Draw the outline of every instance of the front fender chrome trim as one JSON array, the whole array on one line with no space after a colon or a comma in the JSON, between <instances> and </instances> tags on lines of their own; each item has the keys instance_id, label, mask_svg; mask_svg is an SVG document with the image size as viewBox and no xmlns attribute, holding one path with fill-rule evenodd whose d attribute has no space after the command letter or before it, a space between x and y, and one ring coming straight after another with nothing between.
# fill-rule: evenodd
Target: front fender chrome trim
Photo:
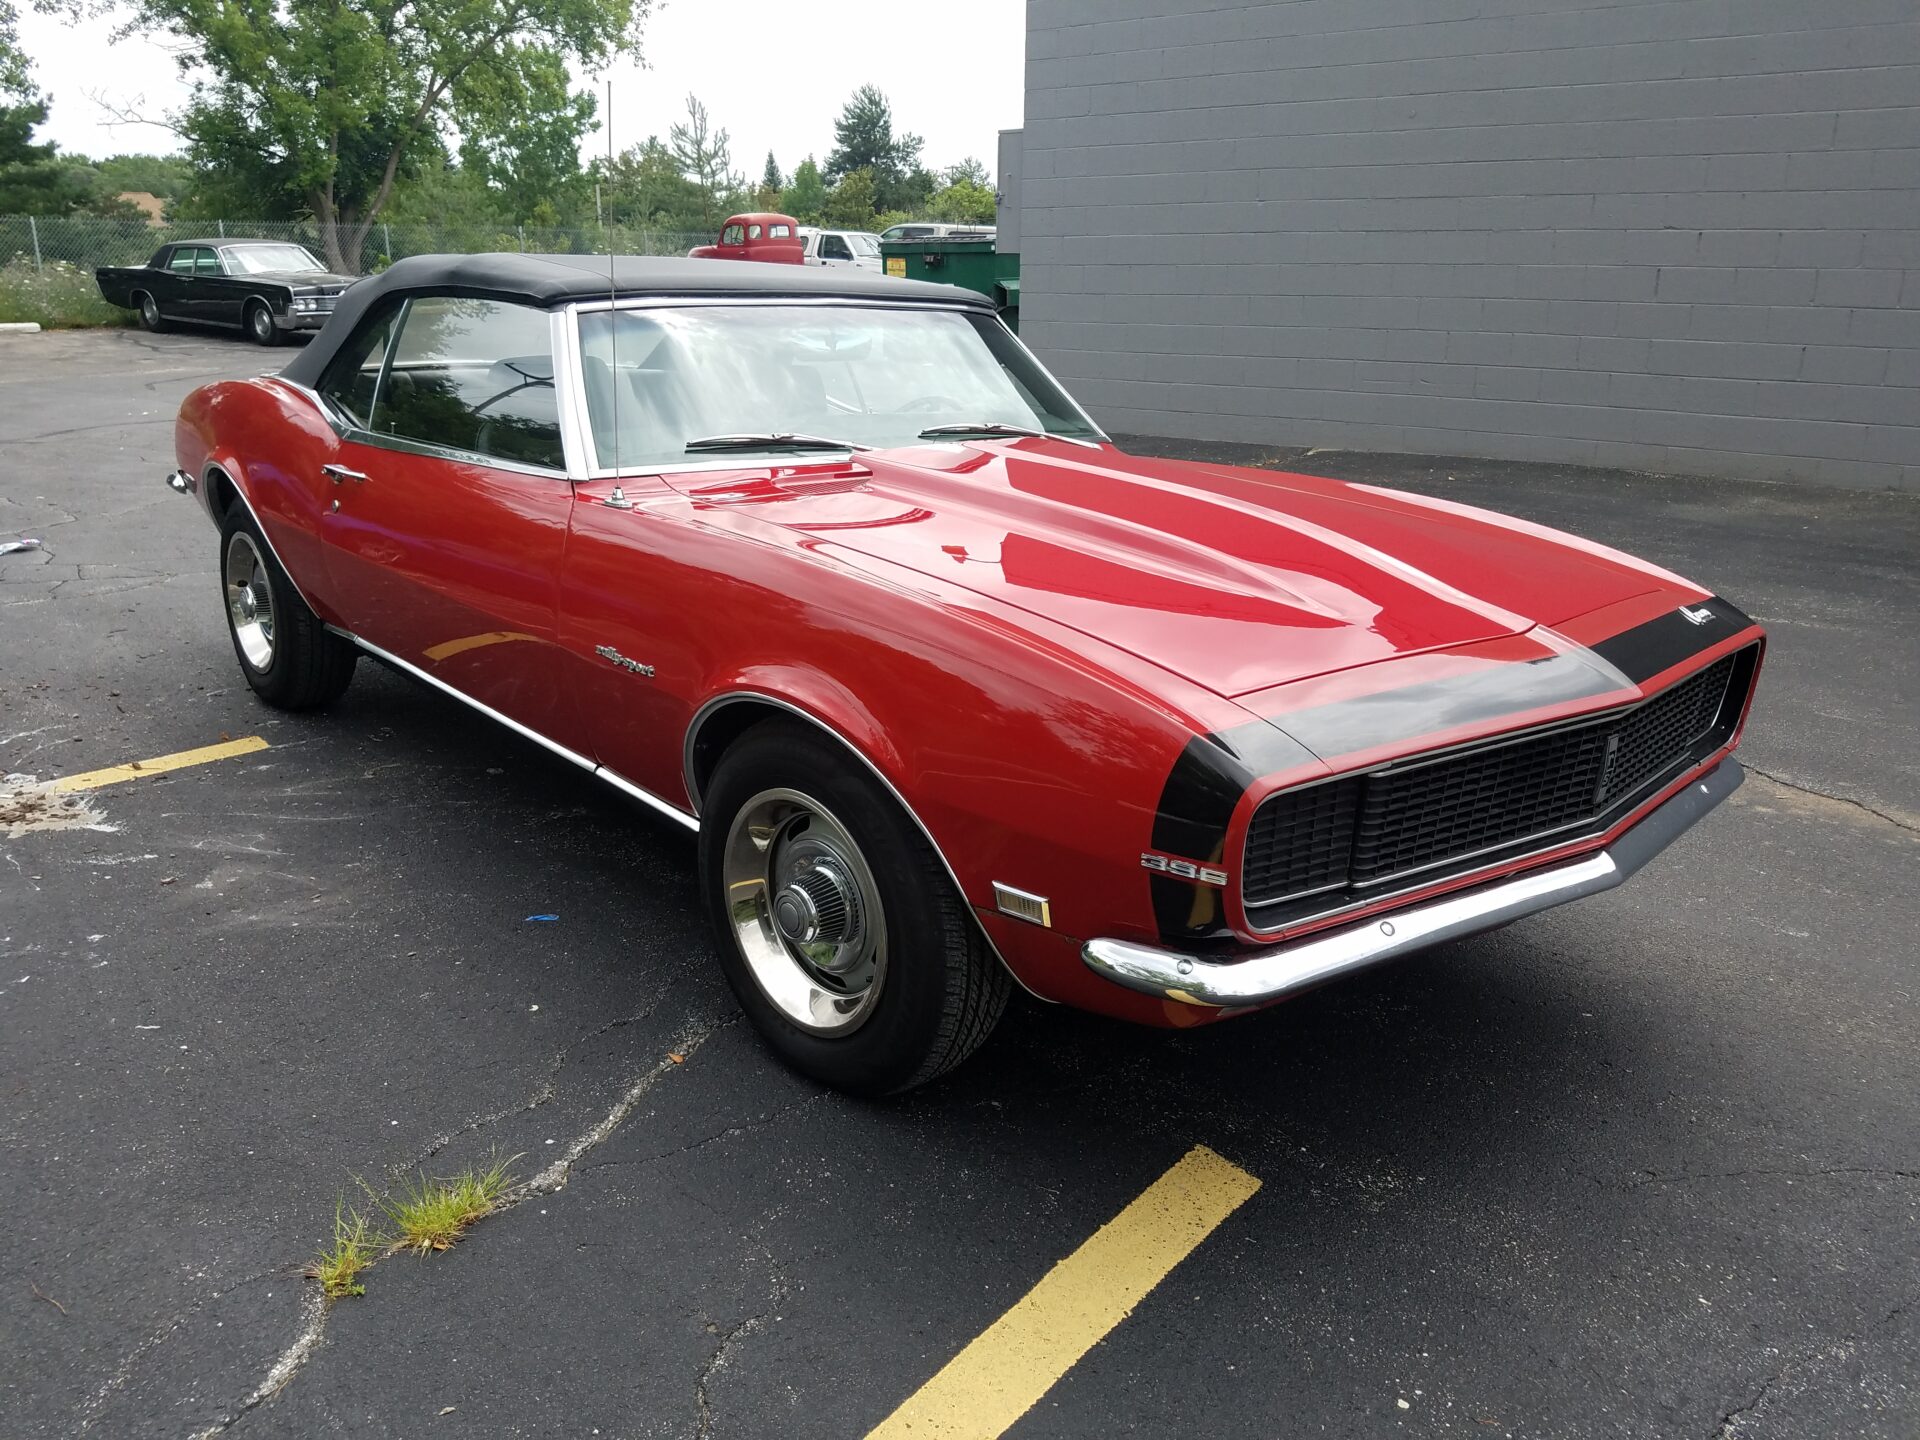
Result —
<instances>
[{"instance_id":1,"label":"front fender chrome trim","mask_svg":"<svg viewBox=\"0 0 1920 1440\"><path fill-rule=\"evenodd\" d=\"M574 765L691 831L698 831L700 823L696 817L585 756L557 742L463 692L421 668L343 629L329 626L330 631L350 641L375 659L427 684Z\"/></svg>"},{"instance_id":2,"label":"front fender chrome trim","mask_svg":"<svg viewBox=\"0 0 1920 1440\"><path fill-rule=\"evenodd\" d=\"M841 732L811 712L776 696L756 691L732 691L711 698L701 706L690 722L683 743L683 765L687 792L697 812L702 802L696 783L693 763L694 751L701 728L720 709L736 703L758 703L790 713L834 739L862 763L899 806L929 844L970 915L975 910L958 875L936 838L906 799L873 760ZM976 915L976 930L994 957L1023 990L1046 1003L1056 1003L1032 990L1006 959Z\"/></svg>"},{"instance_id":3,"label":"front fender chrome trim","mask_svg":"<svg viewBox=\"0 0 1920 1440\"><path fill-rule=\"evenodd\" d=\"M1353 928L1268 948L1229 962L1113 939L1091 939L1082 948L1083 962L1097 974L1135 991L1196 1006L1236 1008L1263 1004L1309 989L1333 978L1479 932L1620 885L1741 786L1745 771L1730 757L1670 797L1599 853L1375 918Z\"/></svg>"}]
</instances>

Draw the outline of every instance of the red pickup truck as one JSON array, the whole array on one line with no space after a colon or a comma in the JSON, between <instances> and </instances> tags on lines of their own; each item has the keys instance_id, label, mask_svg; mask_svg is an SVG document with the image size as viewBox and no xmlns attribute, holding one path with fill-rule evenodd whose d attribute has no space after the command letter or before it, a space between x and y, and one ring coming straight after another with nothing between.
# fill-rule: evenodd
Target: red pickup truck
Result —
<instances>
[{"instance_id":1,"label":"red pickup truck","mask_svg":"<svg viewBox=\"0 0 1920 1440\"><path fill-rule=\"evenodd\" d=\"M716 243L694 247L688 253L690 257L802 264L804 248L797 221L790 216L768 212L751 212L732 216L723 225Z\"/></svg>"}]
</instances>

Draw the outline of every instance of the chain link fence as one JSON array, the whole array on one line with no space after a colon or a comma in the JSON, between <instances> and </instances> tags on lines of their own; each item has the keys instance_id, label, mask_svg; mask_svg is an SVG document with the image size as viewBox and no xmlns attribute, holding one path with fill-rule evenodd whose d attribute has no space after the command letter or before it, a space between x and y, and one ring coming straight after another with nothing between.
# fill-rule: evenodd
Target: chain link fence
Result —
<instances>
[{"instance_id":1,"label":"chain link fence","mask_svg":"<svg viewBox=\"0 0 1920 1440\"><path fill-rule=\"evenodd\" d=\"M572 229L469 223L420 224L375 222L362 233L359 226L332 226L336 246L328 246L327 228L312 222L205 220L164 223L86 216L52 217L0 216L0 269L42 272L55 263L91 272L94 267L140 265L161 245L176 240L205 238L285 240L304 245L325 262L334 253L352 274L372 273L405 256L430 253L467 253L501 251L542 254L601 253L680 255L713 236L615 226Z\"/></svg>"}]
</instances>

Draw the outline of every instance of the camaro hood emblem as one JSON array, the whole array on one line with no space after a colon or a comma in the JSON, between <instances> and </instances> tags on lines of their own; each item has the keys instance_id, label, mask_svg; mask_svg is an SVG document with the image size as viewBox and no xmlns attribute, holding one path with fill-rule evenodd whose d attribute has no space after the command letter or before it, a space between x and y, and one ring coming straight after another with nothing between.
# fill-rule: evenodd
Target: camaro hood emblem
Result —
<instances>
[{"instance_id":1,"label":"camaro hood emblem","mask_svg":"<svg viewBox=\"0 0 1920 1440\"><path fill-rule=\"evenodd\" d=\"M1681 606L1678 613L1685 619L1696 626L1704 625L1714 618L1713 612L1710 607L1704 606L1693 608Z\"/></svg>"},{"instance_id":2,"label":"camaro hood emblem","mask_svg":"<svg viewBox=\"0 0 1920 1440\"><path fill-rule=\"evenodd\" d=\"M601 645L595 647L595 653L620 667L640 676L650 678L656 673L653 666L626 657L610 646Z\"/></svg>"}]
</instances>

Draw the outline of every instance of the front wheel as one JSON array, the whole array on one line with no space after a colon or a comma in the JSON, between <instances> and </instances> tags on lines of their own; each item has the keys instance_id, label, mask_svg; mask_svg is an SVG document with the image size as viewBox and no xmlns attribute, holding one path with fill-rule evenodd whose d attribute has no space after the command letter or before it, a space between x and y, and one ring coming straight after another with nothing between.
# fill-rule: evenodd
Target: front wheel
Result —
<instances>
[{"instance_id":1,"label":"front wheel","mask_svg":"<svg viewBox=\"0 0 1920 1440\"><path fill-rule=\"evenodd\" d=\"M358 653L350 643L329 632L302 599L276 561L250 514L237 501L222 528L220 562L227 623L234 649L249 686L267 703L287 710L315 710L336 700L352 680Z\"/></svg>"},{"instance_id":2,"label":"front wheel","mask_svg":"<svg viewBox=\"0 0 1920 1440\"><path fill-rule=\"evenodd\" d=\"M267 347L277 346L281 339L281 333L274 323L271 312L265 303L256 301L248 305L246 318L248 333L257 344Z\"/></svg>"},{"instance_id":3,"label":"front wheel","mask_svg":"<svg viewBox=\"0 0 1920 1440\"><path fill-rule=\"evenodd\" d=\"M727 980L751 1021L787 1064L820 1082L851 1093L882 1096L922 1085L957 1065L985 1040L1005 1007L1011 985L932 846L888 792L842 746L808 725L777 718L755 726L727 752L710 783L700 841L700 880Z\"/></svg>"}]
</instances>

